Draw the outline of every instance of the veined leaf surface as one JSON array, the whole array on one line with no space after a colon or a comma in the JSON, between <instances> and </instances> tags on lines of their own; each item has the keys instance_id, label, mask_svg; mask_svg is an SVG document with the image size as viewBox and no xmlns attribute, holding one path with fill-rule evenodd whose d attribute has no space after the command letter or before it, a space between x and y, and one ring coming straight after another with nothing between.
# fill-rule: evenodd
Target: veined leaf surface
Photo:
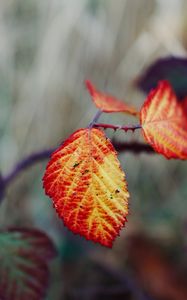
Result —
<instances>
[{"instance_id":1,"label":"veined leaf surface","mask_svg":"<svg viewBox=\"0 0 187 300\"><path fill-rule=\"evenodd\" d=\"M55 250L53 245L49 238L43 233L35 229L18 229L10 229L6 231L0 231L0 299L3 300L41 300L45 297L49 274L47 262L55 255Z\"/></svg>"},{"instance_id":2,"label":"veined leaf surface","mask_svg":"<svg viewBox=\"0 0 187 300\"><path fill-rule=\"evenodd\" d=\"M96 106L97 107L104 112L108 113L115 112L122 112L127 113L133 115L138 115L138 114L137 110L133 107L114 97L103 93L97 90L93 84L89 81L87 80L85 83L88 90L92 98L92 99Z\"/></svg>"},{"instance_id":3,"label":"veined leaf surface","mask_svg":"<svg viewBox=\"0 0 187 300\"><path fill-rule=\"evenodd\" d=\"M54 152L47 166L43 180L46 193L53 199L54 206L60 218L62 218L66 226L75 233L77 233L92 241L97 242L105 246L111 247L114 239L118 235L121 228L124 225L128 211L128 199L129 195L125 179L125 175L122 171L117 157L116 152L111 143L100 129L90 129L81 129L72 134L61 147Z\"/></svg>"},{"instance_id":4,"label":"veined leaf surface","mask_svg":"<svg viewBox=\"0 0 187 300\"><path fill-rule=\"evenodd\" d=\"M187 118L181 105L177 100L177 98L170 84L166 81L161 81L156 89L152 90L149 95L142 108L140 114L140 120L142 127L144 136L147 142L154 148L156 152L163 154L167 158L172 158L187 159Z\"/></svg>"}]
</instances>

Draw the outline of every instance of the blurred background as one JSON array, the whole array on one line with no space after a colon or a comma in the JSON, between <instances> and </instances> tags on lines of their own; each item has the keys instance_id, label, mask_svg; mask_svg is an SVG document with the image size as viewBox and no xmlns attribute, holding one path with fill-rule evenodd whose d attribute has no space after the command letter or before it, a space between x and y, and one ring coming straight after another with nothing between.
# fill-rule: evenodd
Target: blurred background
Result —
<instances>
[{"instance_id":1,"label":"blurred background","mask_svg":"<svg viewBox=\"0 0 187 300\"><path fill-rule=\"evenodd\" d=\"M3 175L9 174L16 163L31 153L57 146L75 130L88 125L96 111L84 86L84 79L90 79L100 90L108 92L140 109L145 98L144 94L138 90L134 83L146 67L158 58L170 55L185 57L187 52L187 1L183 0L9 0L0 2L0 168ZM98 299L187 300L187 255L187 164L183 161L169 161L158 155L144 154L138 155L122 152L119 157L127 177L130 194L130 212L127 225L116 240L112 249L107 249L74 235L65 228L53 209L51 200L45 196L42 187L42 178L47 161L39 163L21 174L8 189L0 210L0 227L17 226L37 227L48 233L58 249L58 256L51 266L51 279L46 300L72 299L91 300ZM100 120L111 123L126 124L138 123L135 119L117 114L110 116L106 114ZM142 140L138 133L114 133L109 130L105 132L109 137L121 140Z\"/></svg>"}]
</instances>

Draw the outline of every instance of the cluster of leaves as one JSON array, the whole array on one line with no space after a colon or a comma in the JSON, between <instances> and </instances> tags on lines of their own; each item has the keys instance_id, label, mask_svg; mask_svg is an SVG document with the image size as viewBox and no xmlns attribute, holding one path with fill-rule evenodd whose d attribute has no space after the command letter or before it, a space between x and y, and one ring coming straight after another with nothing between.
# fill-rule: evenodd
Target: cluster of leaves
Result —
<instances>
[{"instance_id":1,"label":"cluster of leaves","mask_svg":"<svg viewBox=\"0 0 187 300\"><path fill-rule=\"evenodd\" d=\"M129 195L125 175L120 166L116 152L111 142L106 136L101 128L114 128L125 129L122 127L108 124L98 124L97 121L99 114L97 115L87 128L82 128L73 133L52 155L47 167L43 178L43 182L46 194L52 198L54 206L59 216L67 227L75 233L82 235L87 239L101 244L108 247L111 247L115 238L119 235L120 229L124 226L128 212L128 201ZM86 85L95 104L99 108L100 112L112 113L113 112L121 112L130 114L139 118L140 124L128 129L134 129L141 128L141 131L147 143L151 145L156 152L161 154L168 158L187 159L187 99L180 103L172 87L168 81L163 80L159 82L158 86L150 92L142 107L139 112L134 108L111 96L98 91L91 82L86 81Z\"/></svg>"},{"instance_id":2,"label":"cluster of leaves","mask_svg":"<svg viewBox=\"0 0 187 300\"><path fill-rule=\"evenodd\" d=\"M0 259L1 263L0 268L0 300L21 300L19 299L27 300L42 300L45 296L49 278L48 261L54 257L55 253L55 249L53 244L46 234L36 229L16 228L9 229L0 231Z\"/></svg>"}]
</instances>

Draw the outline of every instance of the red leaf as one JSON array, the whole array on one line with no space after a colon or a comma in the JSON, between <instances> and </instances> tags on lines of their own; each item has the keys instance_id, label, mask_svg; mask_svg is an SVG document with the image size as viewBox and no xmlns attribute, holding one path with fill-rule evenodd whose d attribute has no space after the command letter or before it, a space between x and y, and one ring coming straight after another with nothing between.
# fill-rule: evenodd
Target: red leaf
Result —
<instances>
[{"instance_id":1,"label":"red leaf","mask_svg":"<svg viewBox=\"0 0 187 300\"><path fill-rule=\"evenodd\" d=\"M88 81L85 81L86 86L89 92L92 97L92 99L96 106L97 107L104 112L108 113L115 112L121 112L128 113L132 115L138 115L138 114L137 110L133 107L124 103L124 102L114 97L103 93L97 90L91 82L87 80Z\"/></svg>"},{"instance_id":2,"label":"red leaf","mask_svg":"<svg viewBox=\"0 0 187 300\"><path fill-rule=\"evenodd\" d=\"M182 108L180 104L177 100L176 96L170 84L166 81L161 81L156 89L152 90L145 102L141 110L140 115L140 120L142 127L144 136L147 142L153 147L155 151L162 154L167 158L172 158L187 159L187 119Z\"/></svg>"},{"instance_id":3,"label":"red leaf","mask_svg":"<svg viewBox=\"0 0 187 300\"><path fill-rule=\"evenodd\" d=\"M46 194L51 197L59 217L63 219L64 223L70 230L83 236L87 239L101 244L105 246L111 247L113 242L126 220L126 216L128 212L127 203L129 195L125 179L125 175L120 168L120 164L117 158L116 152L111 143L105 136L101 130L93 128L91 129L81 129L72 134L59 149L54 152L47 166L43 181Z\"/></svg>"}]
</instances>

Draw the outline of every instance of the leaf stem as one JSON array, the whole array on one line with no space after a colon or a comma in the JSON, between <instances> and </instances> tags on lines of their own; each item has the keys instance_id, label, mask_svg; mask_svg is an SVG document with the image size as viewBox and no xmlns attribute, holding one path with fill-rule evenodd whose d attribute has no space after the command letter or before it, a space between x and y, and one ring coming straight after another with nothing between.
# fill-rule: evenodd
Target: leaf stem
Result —
<instances>
[{"instance_id":1,"label":"leaf stem","mask_svg":"<svg viewBox=\"0 0 187 300\"><path fill-rule=\"evenodd\" d=\"M92 125L94 126L92 127L97 127L106 129L121 130L125 131L126 132L130 130L134 132L136 129L140 129L141 127L141 125L137 124L139 125L128 125L124 126L118 125L109 124L101 123L96 123Z\"/></svg>"},{"instance_id":2,"label":"leaf stem","mask_svg":"<svg viewBox=\"0 0 187 300\"><path fill-rule=\"evenodd\" d=\"M90 129L95 126L96 123L99 118L103 112L104 111L98 110L93 119L88 126L89 130Z\"/></svg>"}]
</instances>

